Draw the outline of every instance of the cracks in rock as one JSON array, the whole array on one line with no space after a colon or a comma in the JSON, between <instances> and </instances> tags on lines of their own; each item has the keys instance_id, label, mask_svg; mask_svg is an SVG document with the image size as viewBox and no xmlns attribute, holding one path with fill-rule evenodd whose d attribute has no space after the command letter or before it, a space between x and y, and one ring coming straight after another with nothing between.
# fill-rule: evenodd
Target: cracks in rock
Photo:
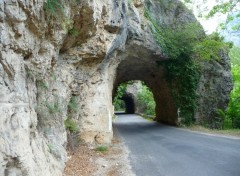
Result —
<instances>
[{"instance_id":1,"label":"cracks in rock","mask_svg":"<svg viewBox=\"0 0 240 176\"><path fill-rule=\"evenodd\" d=\"M21 164L18 157L11 157L13 158L8 158L8 161L6 165L6 169L5 169L4 173L6 176L11 175L24 175L28 172L21 166Z\"/></svg>"},{"instance_id":2,"label":"cracks in rock","mask_svg":"<svg viewBox=\"0 0 240 176\"><path fill-rule=\"evenodd\" d=\"M88 38L93 37L96 33L97 30L96 25L94 21L94 12L91 7L82 4L74 11L80 11L77 13L72 17L71 18L72 23L72 27L67 31L69 35L66 36L64 40L63 45L60 50L60 53L63 53L67 51L69 49L78 46L87 41Z\"/></svg>"},{"instance_id":3,"label":"cracks in rock","mask_svg":"<svg viewBox=\"0 0 240 176\"><path fill-rule=\"evenodd\" d=\"M0 59L0 63L7 74L10 79L13 79L14 77L14 70L10 67L12 66L8 66L10 65L4 61L5 60Z\"/></svg>"},{"instance_id":4,"label":"cracks in rock","mask_svg":"<svg viewBox=\"0 0 240 176\"><path fill-rule=\"evenodd\" d=\"M40 27L36 25L39 24L45 24L45 21L44 21L40 19L42 21L33 21L37 19L33 17L37 17L32 15L34 15L34 13L30 13L32 12L22 4L20 0L20 2L19 5L26 14L28 18L26 20L26 24L28 24L28 28L36 37L41 38L43 36L45 29L44 31L45 27L44 26L39 28Z\"/></svg>"}]
</instances>

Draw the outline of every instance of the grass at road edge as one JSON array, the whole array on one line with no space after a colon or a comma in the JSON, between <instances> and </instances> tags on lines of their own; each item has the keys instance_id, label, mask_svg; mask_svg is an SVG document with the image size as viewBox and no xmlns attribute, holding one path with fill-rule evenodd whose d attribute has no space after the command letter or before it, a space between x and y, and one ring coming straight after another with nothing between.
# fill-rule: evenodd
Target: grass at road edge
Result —
<instances>
[{"instance_id":1,"label":"grass at road edge","mask_svg":"<svg viewBox=\"0 0 240 176\"><path fill-rule=\"evenodd\" d=\"M225 136L229 136L240 137L240 129L231 129L223 130L209 129L199 125L193 125L188 127L184 127L182 128L187 129L193 131L201 132L205 133L214 134Z\"/></svg>"},{"instance_id":2,"label":"grass at road edge","mask_svg":"<svg viewBox=\"0 0 240 176\"><path fill-rule=\"evenodd\" d=\"M138 115L145 119L149 121L154 121L155 116L154 116L143 114L138 113Z\"/></svg>"}]
</instances>

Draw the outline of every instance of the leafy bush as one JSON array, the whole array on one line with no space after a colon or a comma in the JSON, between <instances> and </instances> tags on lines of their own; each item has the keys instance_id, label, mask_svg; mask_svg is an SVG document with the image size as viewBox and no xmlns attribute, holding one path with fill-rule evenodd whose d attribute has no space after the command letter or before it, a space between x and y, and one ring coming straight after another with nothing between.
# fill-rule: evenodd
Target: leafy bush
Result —
<instances>
[{"instance_id":1,"label":"leafy bush","mask_svg":"<svg viewBox=\"0 0 240 176\"><path fill-rule=\"evenodd\" d=\"M125 82L121 84L120 84L117 89L116 94L114 98L113 104L115 108L115 111L121 111L125 110L125 102L122 100L121 100L126 91L127 87L127 85L131 82Z\"/></svg>"},{"instance_id":2,"label":"leafy bush","mask_svg":"<svg viewBox=\"0 0 240 176\"><path fill-rule=\"evenodd\" d=\"M77 97L76 96L72 96L68 105L68 106L70 113L75 112L75 113L78 112L78 108Z\"/></svg>"},{"instance_id":3,"label":"leafy bush","mask_svg":"<svg viewBox=\"0 0 240 176\"><path fill-rule=\"evenodd\" d=\"M61 109L59 101L56 101L52 103L46 102L46 107L47 107L50 114L54 114L62 111L61 110Z\"/></svg>"},{"instance_id":4,"label":"leafy bush","mask_svg":"<svg viewBox=\"0 0 240 176\"><path fill-rule=\"evenodd\" d=\"M117 99L115 97L113 104L116 112L117 111L125 111L126 107L125 109L125 102L123 100Z\"/></svg>"},{"instance_id":5,"label":"leafy bush","mask_svg":"<svg viewBox=\"0 0 240 176\"><path fill-rule=\"evenodd\" d=\"M78 33L77 29L73 28L68 31L68 32L71 36L76 37L79 35L79 31Z\"/></svg>"},{"instance_id":6,"label":"leafy bush","mask_svg":"<svg viewBox=\"0 0 240 176\"><path fill-rule=\"evenodd\" d=\"M232 73L234 85L233 89L230 95L230 101L228 106L227 113L228 117L232 120L232 127L235 128L240 128L240 54L239 56L240 51L240 47L234 47L230 50L230 54L229 55L231 59L232 63Z\"/></svg>"},{"instance_id":7,"label":"leafy bush","mask_svg":"<svg viewBox=\"0 0 240 176\"><path fill-rule=\"evenodd\" d=\"M50 153L53 153L54 149L55 148L53 144L50 143L48 144L47 145Z\"/></svg>"},{"instance_id":8,"label":"leafy bush","mask_svg":"<svg viewBox=\"0 0 240 176\"><path fill-rule=\"evenodd\" d=\"M77 125L72 119L68 118L64 121L65 127L65 128L71 132L72 133L80 131L79 130L78 126Z\"/></svg>"},{"instance_id":9,"label":"leafy bush","mask_svg":"<svg viewBox=\"0 0 240 176\"><path fill-rule=\"evenodd\" d=\"M77 97L73 95L70 100L68 104L68 118L64 121L65 127L68 130L72 133L79 131L77 124L72 120L74 113L77 113L78 111L78 106Z\"/></svg>"},{"instance_id":10,"label":"leafy bush","mask_svg":"<svg viewBox=\"0 0 240 176\"><path fill-rule=\"evenodd\" d=\"M218 33L214 33L210 35L202 40L197 42L194 47L193 50L195 54L197 57L208 61L213 59L214 60L220 60L221 58L219 54L219 50L220 52L223 48L227 49L231 47L232 47L232 45L231 43L227 43L223 41L225 39L222 37L220 37Z\"/></svg>"},{"instance_id":11,"label":"leafy bush","mask_svg":"<svg viewBox=\"0 0 240 176\"><path fill-rule=\"evenodd\" d=\"M234 46L233 46L231 50L230 48L229 56L231 60L231 62L234 68L234 66L239 66L240 64L240 47ZM239 74L234 74L237 75Z\"/></svg>"},{"instance_id":12,"label":"leafy bush","mask_svg":"<svg viewBox=\"0 0 240 176\"><path fill-rule=\"evenodd\" d=\"M237 67L233 67L232 69L233 77L235 77L234 83L234 87L230 95L230 100L227 111L228 116L231 118L232 122L232 127L235 128L240 128L240 83L240 79L237 79L236 81L236 76L240 77L240 68L239 66Z\"/></svg>"},{"instance_id":13,"label":"leafy bush","mask_svg":"<svg viewBox=\"0 0 240 176\"><path fill-rule=\"evenodd\" d=\"M104 152L108 151L108 147L106 146L98 146L98 148L97 146L95 150L100 152Z\"/></svg>"},{"instance_id":14,"label":"leafy bush","mask_svg":"<svg viewBox=\"0 0 240 176\"><path fill-rule=\"evenodd\" d=\"M60 15L62 16L64 14L64 10L62 4L60 0L46 0L48 1L44 3L44 8L50 16L52 16L56 18Z\"/></svg>"},{"instance_id":15,"label":"leafy bush","mask_svg":"<svg viewBox=\"0 0 240 176\"><path fill-rule=\"evenodd\" d=\"M142 84L141 90L139 91L138 95L137 99L138 97L138 102L140 105L140 106L144 107L145 112L143 112L147 115L150 115L155 116L155 108L156 106L153 95L152 93L146 85Z\"/></svg>"},{"instance_id":16,"label":"leafy bush","mask_svg":"<svg viewBox=\"0 0 240 176\"><path fill-rule=\"evenodd\" d=\"M222 29L226 29L229 24L233 21L236 21L233 24L232 29L233 31L238 32L240 31L240 25L239 21L240 19L239 4L240 3L239 0L233 0L229 1L225 1L227 2L221 1L216 1L218 2L209 12L206 17L209 18L210 18L216 15L217 14L221 13L222 14L227 14L227 17L225 22L220 24L220 27L222 27Z\"/></svg>"},{"instance_id":17,"label":"leafy bush","mask_svg":"<svg viewBox=\"0 0 240 176\"><path fill-rule=\"evenodd\" d=\"M150 24L150 28L157 42L161 48L165 57L169 59L164 62L158 62L158 64L165 67L167 75L167 81L168 81L172 96L178 109L179 107L181 112L180 115L184 124L189 125L194 122L194 116L198 98L196 91L200 77L200 66L199 61L206 62L212 60L220 60L221 58L220 52L224 46L226 48L232 45L224 43L222 38L216 33L210 36L205 36L202 27L197 23L177 24L172 24L171 27L162 25L160 26L156 21L145 7L145 17L149 20Z\"/></svg>"},{"instance_id":18,"label":"leafy bush","mask_svg":"<svg viewBox=\"0 0 240 176\"><path fill-rule=\"evenodd\" d=\"M229 55L232 63L232 68L231 72L232 72L234 86L233 89L230 94L230 102L229 102L227 110L225 111L222 110L217 113L221 116L225 115L224 116L224 120L223 129L240 128L240 47L233 47L230 51Z\"/></svg>"}]
</instances>

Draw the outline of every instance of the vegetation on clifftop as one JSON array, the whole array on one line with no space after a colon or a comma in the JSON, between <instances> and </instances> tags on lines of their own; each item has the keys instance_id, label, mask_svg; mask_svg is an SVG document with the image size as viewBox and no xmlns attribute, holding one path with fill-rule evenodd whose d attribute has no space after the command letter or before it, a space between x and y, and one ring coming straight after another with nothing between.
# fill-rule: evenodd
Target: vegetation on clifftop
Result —
<instances>
[{"instance_id":1,"label":"vegetation on clifftop","mask_svg":"<svg viewBox=\"0 0 240 176\"><path fill-rule=\"evenodd\" d=\"M188 23L184 24L163 25L160 26L152 16L148 9L145 6L145 17L149 20L150 24L149 25L156 40L162 50L164 57L168 58L168 60L164 62L160 62L157 64L164 66L167 73L167 77L172 94L176 105L181 111L180 115L184 124L189 125L193 123L194 121L195 110L197 106L197 101L198 99L196 91L200 78L201 62L206 62L212 60L221 60L220 51L224 48L228 49L232 45L229 43L225 43L221 37L215 33L210 36L205 35L201 26L199 23Z\"/></svg>"}]
</instances>

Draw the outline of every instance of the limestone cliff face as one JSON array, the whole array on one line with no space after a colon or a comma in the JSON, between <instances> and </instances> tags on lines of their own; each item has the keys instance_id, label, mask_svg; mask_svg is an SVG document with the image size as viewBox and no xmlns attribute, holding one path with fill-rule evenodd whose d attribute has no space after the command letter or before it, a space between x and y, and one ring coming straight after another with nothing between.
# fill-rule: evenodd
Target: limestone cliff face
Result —
<instances>
[{"instance_id":1,"label":"limestone cliff face","mask_svg":"<svg viewBox=\"0 0 240 176\"><path fill-rule=\"evenodd\" d=\"M178 1L151 1L136 0L132 1L126 0L80 0L62 1L60 9L55 9L55 13L51 13L42 0L37 1L23 0L1 0L0 5L0 131L0 175L22 175L39 176L62 175L66 158L67 133L63 121L70 116L78 124L80 138L86 142L95 143L110 143L112 135L112 117L113 113L112 100L112 91L120 82L137 79L146 81L155 93L155 98L158 103L157 112L162 115L160 119L166 116L172 117L176 115L176 109L170 95L164 75L164 70L157 67L156 62L164 59L161 49L156 43L149 28L149 24L144 15L144 6L147 5L154 17L159 20L159 24L184 23L195 21L194 16ZM76 99L78 110L72 111L69 105L72 98ZM223 91L225 98L229 90ZM230 80L229 76L223 79Z\"/></svg>"}]
</instances>

